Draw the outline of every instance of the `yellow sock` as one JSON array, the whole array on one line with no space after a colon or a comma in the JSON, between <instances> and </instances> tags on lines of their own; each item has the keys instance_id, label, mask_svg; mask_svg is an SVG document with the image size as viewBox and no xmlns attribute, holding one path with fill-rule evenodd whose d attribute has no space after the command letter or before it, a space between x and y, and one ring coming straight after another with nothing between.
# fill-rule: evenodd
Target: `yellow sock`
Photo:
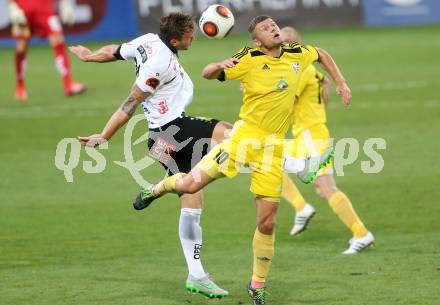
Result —
<instances>
[{"instance_id":1,"label":"yellow sock","mask_svg":"<svg viewBox=\"0 0 440 305\"><path fill-rule=\"evenodd\" d=\"M338 216L341 220L352 232L355 237L363 237L367 235L368 231L362 222L359 218L353 207L351 202L347 196L342 192L338 191L331 196L329 200L329 204L333 210Z\"/></svg>"},{"instance_id":2,"label":"yellow sock","mask_svg":"<svg viewBox=\"0 0 440 305\"><path fill-rule=\"evenodd\" d=\"M305 206L306 203L305 200L298 189L287 174L285 173L284 172L283 177L282 196L290 203L295 210L296 212L300 212Z\"/></svg>"},{"instance_id":3,"label":"yellow sock","mask_svg":"<svg viewBox=\"0 0 440 305\"><path fill-rule=\"evenodd\" d=\"M162 196L163 194L170 193L177 193L175 189L176 182L177 180L185 175L187 175L183 173L179 173L172 176L170 176L159 182L154 188L154 194L157 196Z\"/></svg>"},{"instance_id":4,"label":"yellow sock","mask_svg":"<svg viewBox=\"0 0 440 305\"><path fill-rule=\"evenodd\" d=\"M270 235L262 234L257 228L254 235L253 242L253 271L252 280L256 282L265 282L267 276L271 265L274 254L274 246L275 234Z\"/></svg>"}]
</instances>

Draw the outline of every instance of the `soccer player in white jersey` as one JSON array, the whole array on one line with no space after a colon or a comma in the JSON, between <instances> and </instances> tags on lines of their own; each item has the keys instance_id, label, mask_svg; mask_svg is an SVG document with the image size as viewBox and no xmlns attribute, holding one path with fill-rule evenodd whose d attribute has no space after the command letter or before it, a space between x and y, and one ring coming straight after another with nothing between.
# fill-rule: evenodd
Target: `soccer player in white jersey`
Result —
<instances>
[{"instance_id":1,"label":"soccer player in white jersey","mask_svg":"<svg viewBox=\"0 0 440 305\"><path fill-rule=\"evenodd\" d=\"M95 146L108 140L131 118L139 104L142 104L149 126L148 146L150 150L150 155L160 162L171 176L179 172L189 173L191 169L209 150L213 143L221 142L232 126L228 123L213 119L200 118L187 116L184 112L187 105L191 103L193 95L193 83L177 59L178 50L188 50L194 37L195 23L191 15L180 13L173 13L161 18L159 35L153 34L146 34L121 45L107 45L94 52L82 46L74 46L69 49L81 60L87 62L107 62L133 59L135 63L136 80L128 97L114 113L107 123L101 133L79 138L82 144L88 146ZM179 236L189 271L186 287L190 292L197 292L211 298L221 298L228 295L228 292L218 287L204 271L200 257L202 242L202 230L200 226L200 218L202 210L202 190L194 194L181 194L181 211L179 223ZM193 153L200 158L192 162ZM135 210L144 208L134 204Z\"/></svg>"}]
</instances>

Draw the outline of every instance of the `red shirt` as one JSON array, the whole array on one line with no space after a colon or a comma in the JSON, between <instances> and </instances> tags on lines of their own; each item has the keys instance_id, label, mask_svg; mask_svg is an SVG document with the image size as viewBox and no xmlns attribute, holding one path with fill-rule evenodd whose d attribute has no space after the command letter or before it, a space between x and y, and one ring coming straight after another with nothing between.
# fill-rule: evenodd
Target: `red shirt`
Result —
<instances>
[{"instance_id":1,"label":"red shirt","mask_svg":"<svg viewBox=\"0 0 440 305\"><path fill-rule=\"evenodd\" d=\"M34 11L54 12L55 10L56 1L54 0L16 0L16 2L20 8L24 10L25 12Z\"/></svg>"}]
</instances>

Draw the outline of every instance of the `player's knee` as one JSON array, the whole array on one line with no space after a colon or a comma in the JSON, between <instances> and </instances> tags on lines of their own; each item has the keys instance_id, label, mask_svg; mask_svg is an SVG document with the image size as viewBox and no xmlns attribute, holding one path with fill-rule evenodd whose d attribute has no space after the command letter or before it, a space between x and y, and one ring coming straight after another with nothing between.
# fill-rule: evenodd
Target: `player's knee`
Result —
<instances>
[{"instance_id":1,"label":"player's knee","mask_svg":"<svg viewBox=\"0 0 440 305\"><path fill-rule=\"evenodd\" d=\"M220 121L215 127L212 136L212 145L214 146L222 142L227 138L229 138L233 127L230 123L222 121Z\"/></svg>"},{"instance_id":2,"label":"player's knee","mask_svg":"<svg viewBox=\"0 0 440 305\"><path fill-rule=\"evenodd\" d=\"M188 179L187 179L183 182L182 186L184 193L191 194L193 194L199 191L199 189L198 184L194 181L192 181Z\"/></svg>"},{"instance_id":3,"label":"player's knee","mask_svg":"<svg viewBox=\"0 0 440 305\"><path fill-rule=\"evenodd\" d=\"M259 231L264 234L271 234L274 232L275 226L275 218L266 218L266 219L259 221L258 226Z\"/></svg>"},{"instance_id":4,"label":"player's knee","mask_svg":"<svg viewBox=\"0 0 440 305\"><path fill-rule=\"evenodd\" d=\"M321 186L317 184L315 184L315 190L318 196L325 199L324 196L324 192Z\"/></svg>"},{"instance_id":5,"label":"player's knee","mask_svg":"<svg viewBox=\"0 0 440 305\"><path fill-rule=\"evenodd\" d=\"M315 188L317 195L326 200L329 200L332 194L333 194L338 191L338 190L335 184L324 176L323 177L319 177L314 181Z\"/></svg>"}]
</instances>

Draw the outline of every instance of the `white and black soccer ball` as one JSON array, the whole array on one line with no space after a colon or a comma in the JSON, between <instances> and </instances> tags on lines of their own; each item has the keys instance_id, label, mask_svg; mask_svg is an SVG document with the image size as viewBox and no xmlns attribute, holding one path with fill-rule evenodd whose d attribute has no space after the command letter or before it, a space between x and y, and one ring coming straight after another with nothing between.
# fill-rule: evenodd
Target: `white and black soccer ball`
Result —
<instances>
[{"instance_id":1,"label":"white and black soccer ball","mask_svg":"<svg viewBox=\"0 0 440 305\"><path fill-rule=\"evenodd\" d=\"M221 39L225 38L231 31L234 25L234 17L231 11L226 7L222 5L210 5L202 14L199 21L199 26L203 34L208 38Z\"/></svg>"}]
</instances>

